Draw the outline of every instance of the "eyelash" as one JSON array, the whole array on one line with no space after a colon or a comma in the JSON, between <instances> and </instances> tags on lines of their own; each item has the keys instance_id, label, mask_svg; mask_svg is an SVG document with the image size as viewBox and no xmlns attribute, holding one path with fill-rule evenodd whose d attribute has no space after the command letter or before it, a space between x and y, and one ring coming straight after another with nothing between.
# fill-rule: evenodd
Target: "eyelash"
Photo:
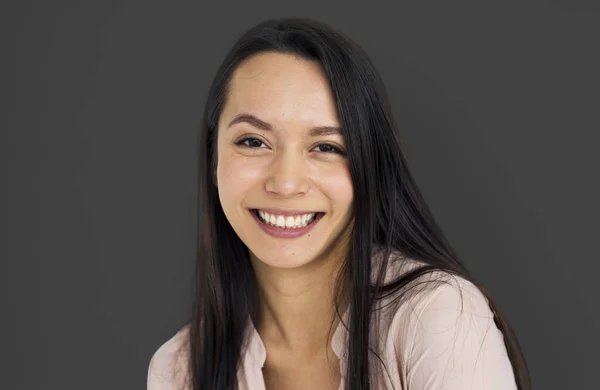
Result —
<instances>
[{"instance_id":1,"label":"eyelash","mask_svg":"<svg viewBox=\"0 0 600 390\"><path fill-rule=\"evenodd\" d=\"M245 137L235 142L235 144L241 147L252 148L256 148L258 147L254 147L244 144L246 141L253 140L257 140L264 144L264 142L258 138L254 137ZM325 145L333 149L333 151L329 152L320 152L323 153L335 153L340 155L345 156L345 152L338 147L332 144L326 143L322 143L316 146L321 146Z\"/></svg>"}]
</instances>

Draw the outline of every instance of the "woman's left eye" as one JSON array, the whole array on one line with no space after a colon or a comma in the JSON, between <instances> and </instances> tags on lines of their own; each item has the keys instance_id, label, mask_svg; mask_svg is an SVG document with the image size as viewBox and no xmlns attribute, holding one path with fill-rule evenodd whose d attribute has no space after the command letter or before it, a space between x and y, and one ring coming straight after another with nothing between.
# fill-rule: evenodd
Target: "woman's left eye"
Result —
<instances>
[{"instance_id":1,"label":"woman's left eye","mask_svg":"<svg viewBox=\"0 0 600 390\"><path fill-rule=\"evenodd\" d=\"M326 153L336 153L341 155L345 155L345 153L339 148L333 145L324 143L325 144L320 144L314 149L318 148L322 149L319 151Z\"/></svg>"}]
</instances>

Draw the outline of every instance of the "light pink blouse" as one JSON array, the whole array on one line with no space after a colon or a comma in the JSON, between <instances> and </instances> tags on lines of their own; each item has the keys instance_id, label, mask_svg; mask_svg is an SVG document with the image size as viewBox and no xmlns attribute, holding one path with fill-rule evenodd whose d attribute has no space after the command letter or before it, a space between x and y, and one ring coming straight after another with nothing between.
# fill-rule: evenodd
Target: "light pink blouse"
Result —
<instances>
[{"instance_id":1,"label":"light pink blouse","mask_svg":"<svg viewBox=\"0 0 600 390\"><path fill-rule=\"evenodd\" d=\"M379 314L374 323L375 332L371 331L371 343L378 346L380 358L384 361L387 370L374 378L372 389L421 390L517 390L516 384L501 332L495 325L492 312L485 297L477 287L464 279L436 271L430 275L421 277L416 281L444 279L444 283L418 284L400 301L391 296L378 302L382 309L373 313ZM148 390L186 390L191 388L185 383L186 355L185 344L189 325L186 325L167 341L159 347L152 357L148 368L147 385ZM250 335L237 376L240 390L265 390L262 368L266 359L266 349L252 322L248 320ZM339 359L342 378L339 389L343 390L346 367L346 351L348 332L341 323L336 329L332 338L332 348ZM386 281L418 265L416 261L402 258L389 268ZM342 318L347 323L350 311L346 311ZM373 366L381 366L374 358Z\"/></svg>"}]
</instances>

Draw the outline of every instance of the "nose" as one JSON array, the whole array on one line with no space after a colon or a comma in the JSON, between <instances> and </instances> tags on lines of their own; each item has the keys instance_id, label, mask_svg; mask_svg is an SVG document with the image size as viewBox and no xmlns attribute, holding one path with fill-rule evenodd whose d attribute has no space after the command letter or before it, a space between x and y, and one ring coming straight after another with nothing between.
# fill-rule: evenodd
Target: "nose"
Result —
<instances>
[{"instance_id":1,"label":"nose","mask_svg":"<svg viewBox=\"0 0 600 390\"><path fill-rule=\"evenodd\" d=\"M290 151L286 152L282 151L271 161L269 174L265 183L265 190L270 193L278 196L288 198L297 196L302 194L306 194L309 190L311 185L310 179L308 174L307 163L303 157L298 153Z\"/></svg>"}]
</instances>

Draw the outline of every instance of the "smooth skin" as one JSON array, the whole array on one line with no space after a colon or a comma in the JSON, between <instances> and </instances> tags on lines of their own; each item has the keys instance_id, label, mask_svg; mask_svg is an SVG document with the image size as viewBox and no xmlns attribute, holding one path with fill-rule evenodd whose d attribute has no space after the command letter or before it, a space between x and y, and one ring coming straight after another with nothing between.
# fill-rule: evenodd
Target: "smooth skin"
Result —
<instances>
[{"instance_id":1,"label":"smooth skin","mask_svg":"<svg viewBox=\"0 0 600 390\"><path fill-rule=\"evenodd\" d=\"M220 202L225 214L235 231L248 248L259 285L261 304L260 320L255 325L267 351L266 365L263 369L267 389L338 388L340 380L339 362L331 348L331 337L336 325L333 293L335 277L347 253L353 225L353 190L342 134L331 130L311 130L317 127L340 127L335 101L320 63L278 53L262 53L246 59L234 72L225 106L219 119L218 132L216 178ZM250 209L274 208L323 212L325 216L306 234L297 238L278 238L268 235L260 229ZM345 309L347 294L337 302Z\"/></svg>"}]
</instances>

